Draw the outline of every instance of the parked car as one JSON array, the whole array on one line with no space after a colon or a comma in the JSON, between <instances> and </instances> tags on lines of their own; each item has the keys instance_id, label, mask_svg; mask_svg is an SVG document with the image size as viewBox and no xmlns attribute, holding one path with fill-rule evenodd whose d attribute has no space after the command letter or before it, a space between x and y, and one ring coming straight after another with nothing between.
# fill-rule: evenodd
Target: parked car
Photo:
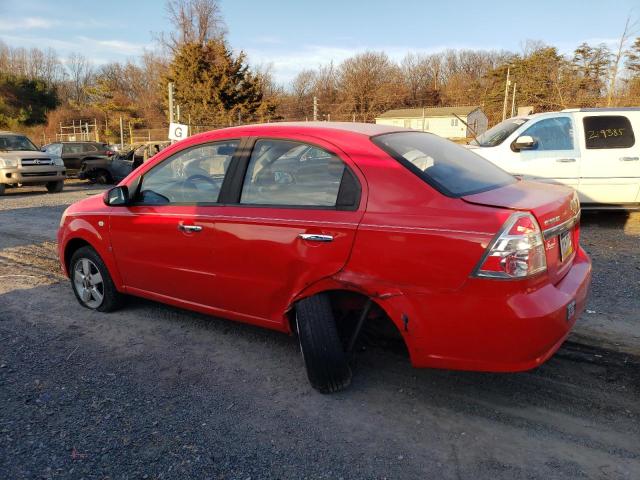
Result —
<instances>
[{"instance_id":1,"label":"parked car","mask_svg":"<svg viewBox=\"0 0 640 480\"><path fill-rule=\"evenodd\" d=\"M387 328L405 343L413 366L486 371L518 371L534 368L548 359L560 346L584 308L591 275L591 262L579 243L579 203L575 192L567 187L520 181L471 151L434 135L390 126L349 123L307 122L236 127L195 135L165 149L118 186L70 206L63 214L58 235L59 257L80 305L104 313L118 308L124 293L297 335L310 383L321 392L334 392L350 384L350 359L363 328L374 325Z\"/></svg>"},{"instance_id":2,"label":"parked car","mask_svg":"<svg viewBox=\"0 0 640 480\"><path fill-rule=\"evenodd\" d=\"M114 156L109 166L109 173L111 177L115 182L119 182L131 173L134 169L138 167L171 144L169 141L155 141L153 142L147 142L133 145L131 149Z\"/></svg>"},{"instance_id":3,"label":"parked car","mask_svg":"<svg viewBox=\"0 0 640 480\"><path fill-rule=\"evenodd\" d=\"M108 183L117 183L126 177L134 169L170 144L167 140L158 142L149 142L134 144L117 152L113 152L113 156L86 160L77 176L81 179L86 179L93 183L107 184Z\"/></svg>"},{"instance_id":4,"label":"parked car","mask_svg":"<svg viewBox=\"0 0 640 480\"><path fill-rule=\"evenodd\" d=\"M598 208L631 209L640 208L640 145L635 138L636 132L640 132L640 108L582 108L508 119L484 133L470 146L477 153L506 170L523 178L567 185L577 189L583 208Z\"/></svg>"},{"instance_id":5,"label":"parked car","mask_svg":"<svg viewBox=\"0 0 640 480\"><path fill-rule=\"evenodd\" d=\"M25 185L45 185L50 193L60 192L64 189L65 169L62 159L58 156L48 155L41 152L26 136L6 131L0 131L0 195L4 194L7 187L15 187Z\"/></svg>"},{"instance_id":6,"label":"parked car","mask_svg":"<svg viewBox=\"0 0 640 480\"><path fill-rule=\"evenodd\" d=\"M69 175L76 175L81 169L84 162L88 160L97 159L108 159L114 152L108 148L107 143L95 142L57 142L43 146L42 151L49 154L61 157Z\"/></svg>"}]
</instances>

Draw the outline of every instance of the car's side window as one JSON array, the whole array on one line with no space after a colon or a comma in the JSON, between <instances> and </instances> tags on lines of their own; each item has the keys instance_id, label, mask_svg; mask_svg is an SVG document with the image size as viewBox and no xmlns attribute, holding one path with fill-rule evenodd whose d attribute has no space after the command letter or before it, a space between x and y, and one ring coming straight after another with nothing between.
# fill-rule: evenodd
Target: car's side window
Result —
<instances>
[{"instance_id":1,"label":"car's side window","mask_svg":"<svg viewBox=\"0 0 640 480\"><path fill-rule=\"evenodd\" d=\"M339 157L321 148L300 142L274 139L262 139L255 143L244 180L240 202L242 204L296 206L336 207L341 183L346 167Z\"/></svg>"},{"instance_id":2,"label":"car's side window","mask_svg":"<svg viewBox=\"0 0 640 480\"><path fill-rule=\"evenodd\" d=\"M152 169L143 176L136 202L144 204L184 204L213 203L217 202L224 178L232 158L236 151L239 144L239 140L232 140L222 142L210 143L186 149L173 155Z\"/></svg>"},{"instance_id":3,"label":"car's side window","mask_svg":"<svg viewBox=\"0 0 640 480\"><path fill-rule=\"evenodd\" d=\"M61 156L62 154L62 145L60 144L51 144L46 148L46 152L52 154L52 155Z\"/></svg>"},{"instance_id":4,"label":"car's side window","mask_svg":"<svg viewBox=\"0 0 640 480\"><path fill-rule=\"evenodd\" d=\"M585 136L585 145L587 149L631 148L635 143L635 138L632 126L628 118L621 115L611 115L609 116L588 116L584 117L583 121Z\"/></svg>"},{"instance_id":5,"label":"car's side window","mask_svg":"<svg viewBox=\"0 0 640 480\"><path fill-rule=\"evenodd\" d=\"M64 144L63 147L63 152L66 154L78 154L82 153L82 145L80 144Z\"/></svg>"},{"instance_id":6,"label":"car's side window","mask_svg":"<svg viewBox=\"0 0 640 480\"><path fill-rule=\"evenodd\" d=\"M96 146L91 144L84 144L83 146L83 150L86 152L95 152L98 150Z\"/></svg>"},{"instance_id":7,"label":"car's side window","mask_svg":"<svg viewBox=\"0 0 640 480\"><path fill-rule=\"evenodd\" d=\"M574 150L574 140L572 120L568 117L555 117L541 120L532 125L521 134L523 136L531 136L536 142L535 150L543 151L546 150Z\"/></svg>"}]
</instances>

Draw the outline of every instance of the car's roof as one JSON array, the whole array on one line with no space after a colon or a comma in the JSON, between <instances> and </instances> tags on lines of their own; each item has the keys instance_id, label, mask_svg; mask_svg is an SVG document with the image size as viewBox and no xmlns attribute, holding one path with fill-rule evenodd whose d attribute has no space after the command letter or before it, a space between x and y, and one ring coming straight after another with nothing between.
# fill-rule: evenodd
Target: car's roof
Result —
<instances>
[{"instance_id":1,"label":"car's roof","mask_svg":"<svg viewBox=\"0 0 640 480\"><path fill-rule=\"evenodd\" d=\"M26 135L19 133L8 131L1 131L0 129L0 134L3 135L23 136L27 136Z\"/></svg>"},{"instance_id":2,"label":"car's roof","mask_svg":"<svg viewBox=\"0 0 640 480\"><path fill-rule=\"evenodd\" d=\"M399 131L412 131L408 129L386 125L364 123L344 122L335 122L306 121L302 122L278 122L272 123L252 124L235 127L230 127L222 130L229 131L257 131L264 130L265 132L272 131L285 132L283 131L297 132L316 133L332 131L337 131L363 135L369 137L381 134Z\"/></svg>"}]
</instances>

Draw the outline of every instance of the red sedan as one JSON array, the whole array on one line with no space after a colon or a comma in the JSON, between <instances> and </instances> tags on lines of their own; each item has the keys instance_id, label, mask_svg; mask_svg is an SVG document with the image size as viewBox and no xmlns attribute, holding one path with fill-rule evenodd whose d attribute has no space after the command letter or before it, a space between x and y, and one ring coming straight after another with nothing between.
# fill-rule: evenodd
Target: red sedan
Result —
<instances>
[{"instance_id":1,"label":"red sedan","mask_svg":"<svg viewBox=\"0 0 640 480\"><path fill-rule=\"evenodd\" d=\"M170 146L102 196L93 196L70 206L64 214L58 235L60 260L80 304L105 313L119 307L124 293L290 333L297 332L310 383L321 392L335 392L350 383L349 357L368 328L403 340L414 366L487 371L520 371L539 366L559 348L584 307L591 276L591 262L579 244L579 204L575 193L566 187L520 181L468 150L431 134L385 126L347 123L296 123L242 126L200 134Z\"/></svg>"}]
</instances>

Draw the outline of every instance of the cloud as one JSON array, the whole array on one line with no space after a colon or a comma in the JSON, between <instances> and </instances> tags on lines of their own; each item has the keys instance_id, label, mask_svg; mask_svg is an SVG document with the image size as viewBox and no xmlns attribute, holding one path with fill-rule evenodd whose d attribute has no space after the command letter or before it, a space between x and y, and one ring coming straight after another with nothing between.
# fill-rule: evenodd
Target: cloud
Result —
<instances>
[{"instance_id":1,"label":"cloud","mask_svg":"<svg viewBox=\"0 0 640 480\"><path fill-rule=\"evenodd\" d=\"M59 21L37 17L27 17L19 19L0 19L0 31L14 31L18 30L20 31L38 29L48 29L53 27L59 25Z\"/></svg>"},{"instance_id":2,"label":"cloud","mask_svg":"<svg viewBox=\"0 0 640 480\"><path fill-rule=\"evenodd\" d=\"M1 39L14 46L19 46L28 48L33 47L41 48L48 47L55 49L62 59L73 52L82 54L95 64L101 64L116 60L122 60L126 58L139 56L152 45L148 44L136 43L112 39L100 39L84 36L76 36L64 40L41 36L3 35Z\"/></svg>"}]
</instances>

